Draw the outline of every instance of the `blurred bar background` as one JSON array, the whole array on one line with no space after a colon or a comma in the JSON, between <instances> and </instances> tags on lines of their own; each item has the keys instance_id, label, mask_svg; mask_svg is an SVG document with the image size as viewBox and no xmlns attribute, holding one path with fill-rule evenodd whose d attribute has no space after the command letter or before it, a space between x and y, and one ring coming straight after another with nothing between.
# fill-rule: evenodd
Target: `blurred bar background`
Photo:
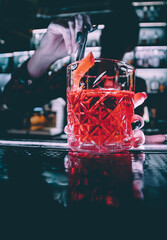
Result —
<instances>
[{"instance_id":1,"label":"blurred bar background","mask_svg":"<svg viewBox=\"0 0 167 240\"><path fill-rule=\"evenodd\" d=\"M35 49L39 46L41 38L45 32L49 23L58 18L63 18L71 16L77 13L86 13L90 15L93 24L99 25L96 31L89 34L86 49L86 53L92 51L97 59L101 54L100 38L102 30L105 26L104 22L108 14L112 14L115 8L123 8L123 5L129 2L133 7L139 19L139 25L140 29L139 34L138 44L133 51L125 54L123 60L133 65L136 69L136 76L143 78L146 82L148 97L144 115L145 124L144 129L145 134L167 133L167 13L167 1L143 1L95 0L73 1L63 0L58 2L54 0L0 0L0 90L2 92L5 85L9 80L13 71L33 54ZM0 110L1 125L0 132L1 136L28 136L40 138L66 138L63 131L66 121L66 101L62 98L58 98L48 103L44 106L37 106L31 114L19 115L9 109L1 103ZM56 72L63 66L74 60L76 56L71 56L60 60L54 63L49 70L49 74ZM36 115L39 119L39 124L32 126L30 119ZM40 120L45 117L44 123Z\"/></svg>"}]
</instances>

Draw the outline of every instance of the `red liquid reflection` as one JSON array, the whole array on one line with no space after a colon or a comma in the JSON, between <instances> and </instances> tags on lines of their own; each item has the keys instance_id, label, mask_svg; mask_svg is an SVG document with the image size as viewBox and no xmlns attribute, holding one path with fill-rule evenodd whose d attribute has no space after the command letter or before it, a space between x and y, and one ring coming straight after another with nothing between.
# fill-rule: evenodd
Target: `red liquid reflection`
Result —
<instances>
[{"instance_id":1,"label":"red liquid reflection","mask_svg":"<svg viewBox=\"0 0 167 240\"><path fill-rule=\"evenodd\" d=\"M143 167L144 154L133 154L129 152L117 154L97 155L92 155L85 153L69 152L67 161L66 162L66 166L68 173L69 177L68 196L67 201L68 206L85 205L111 206L115 208L121 207L125 207L132 204L136 198L143 198L142 190L141 186L143 187Z\"/></svg>"}]
</instances>

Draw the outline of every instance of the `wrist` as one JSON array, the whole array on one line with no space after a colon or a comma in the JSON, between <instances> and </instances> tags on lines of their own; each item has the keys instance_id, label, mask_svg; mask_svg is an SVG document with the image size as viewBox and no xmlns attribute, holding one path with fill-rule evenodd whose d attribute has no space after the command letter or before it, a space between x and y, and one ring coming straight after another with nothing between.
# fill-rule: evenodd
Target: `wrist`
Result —
<instances>
[{"instance_id":1,"label":"wrist","mask_svg":"<svg viewBox=\"0 0 167 240\"><path fill-rule=\"evenodd\" d=\"M27 87L33 85L40 80L41 81L43 81L43 79L46 79L46 74L43 74L41 77L37 78L32 76L29 72L27 67L28 65L29 59L23 63L12 75L13 78L17 79L18 82Z\"/></svg>"},{"instance_id":2,"label":"wrist","mask_svg":"<svg viewBox=\"0 0 167 240\"><path fill-rule=\"evenodd\" d=\"M44 53L44 51L37 49L34 54L29 60L27 64L27 70L32 77L34 78L38 78L42 76L48 69L53 62L55 62L51 59L50 55Z\"/></svg>"}]
</instances>

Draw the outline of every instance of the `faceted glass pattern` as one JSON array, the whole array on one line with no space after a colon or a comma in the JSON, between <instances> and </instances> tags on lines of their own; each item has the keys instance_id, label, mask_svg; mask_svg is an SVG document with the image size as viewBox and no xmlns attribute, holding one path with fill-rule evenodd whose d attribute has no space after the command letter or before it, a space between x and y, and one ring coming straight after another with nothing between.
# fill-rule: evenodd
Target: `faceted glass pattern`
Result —
<instances>
[{"instance_id":1,"label":"faceted glass pattern","mask_svg":"<svg viewBox=\"0 0 167 240\"><path fill-rule=\"evenodd\" d=\"M134 112L134 106L133 101L134 93L130 91L126 91L98 89L87 89L89 90L75 91L67 91L68 119L68 141L71 148L75 150L86 150L90 151L101 152L109 151L110 152L121 149L126 149L130 147L130 142L132 135L132 128L131 124Z\"/></svg>"}]
</instances>

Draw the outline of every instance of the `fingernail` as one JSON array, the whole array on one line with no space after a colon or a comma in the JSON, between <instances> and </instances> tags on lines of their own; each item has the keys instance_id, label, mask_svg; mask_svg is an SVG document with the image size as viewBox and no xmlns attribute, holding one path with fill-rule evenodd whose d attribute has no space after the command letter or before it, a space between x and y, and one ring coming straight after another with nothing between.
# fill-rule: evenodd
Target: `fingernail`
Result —
<instances>
[{"instance_id":1,"label":"fingernail","mask_svg":"<svg viewBox=\"0 0 167 240\"><path fill-rule=\"evenodd\" d=\"M80 41L82 36L82 32L78 32L77 35L77 42L79 42Z\"/></svg>"},{"instance_id":2,"label":"fingernail","mask_svg":"<svg viewBox=\"0 0 167 240\"><path fill-rule=\"evenodd\" d=\"M67 124L64 128L64 131L67 135L68 131L68 127Z\"/></svg>"},{"instance_id":3,"label":"fingernail","mask_svg":"<svg viewBox=\"0 0 167 240\"><path fill-rule=\"evenodd\" d=\"M145 100L147 97L147 93L146 92L142 92L143 96L144 94Z\"/></svg>"},{"instance_id":4,"label":"fingernail","mask_svg":"<svg viewBox=\"0 0 167 240\"><path fill-rule=\"evenodd\" d=\"M79 12L76 16L81 19L82 19L82 16Z\"/></svg>"},{"instance_id":5,"label":"fingernail","mask_svg":"<svg viewBox=\"0 0 167 240\"><path fill-rule=\"evenodd\" d=\"M138 120L136 121L132 123L131 122L132 130L139 129L141 126L141 122Z\"/></svg>"}]
</instances>

